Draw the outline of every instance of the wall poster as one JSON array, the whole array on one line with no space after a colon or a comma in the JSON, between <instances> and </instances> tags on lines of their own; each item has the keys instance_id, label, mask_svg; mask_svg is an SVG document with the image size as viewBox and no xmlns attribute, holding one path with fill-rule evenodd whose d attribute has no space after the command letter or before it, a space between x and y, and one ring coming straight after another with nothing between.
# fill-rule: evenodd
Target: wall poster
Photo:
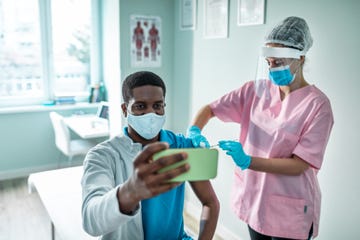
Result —
<instances>
[{"instance_id":1,"label":"wall poster","mask_svg":"<svg viewBox=\"0 0 360 240\"><path fill-rule=\"evenodd\" d=\"M157 16L130 15L130 38L131 45L130 49L131 53L131 67L161 67L161 18Z\"/></svg>"},{"instance_id":2,"label":"wall poster","mask_svg":"<svg viewBox=\"0 0 360 240\"><path fill-rule=\"evenodd\" d=\"M196 21L196 0L181 0L180 3L181 4L180 7L180 30L193 30L195 29Z\"/></svg>"},{"instance_id":3,"label":"wall poster","mask_svg":"<svg viewBox=\"0 0 360 240\"><path fill-rule=\"evenodd\" d=\"M204 37L207 38L227 38L228 34L228 0L205 0L204 5L205 3L204 12Z\"/></svg>"},{"instance_id":4,"label":"wall poster","mask_svg":"<svg viewBox=\"0 0 360 240\"><path fill-rule=\"evenodd\" d=\"M237 22L239 26L254 25L264 24L265 0L238 0L238 11Z\"/></svg>"}]
</instances>

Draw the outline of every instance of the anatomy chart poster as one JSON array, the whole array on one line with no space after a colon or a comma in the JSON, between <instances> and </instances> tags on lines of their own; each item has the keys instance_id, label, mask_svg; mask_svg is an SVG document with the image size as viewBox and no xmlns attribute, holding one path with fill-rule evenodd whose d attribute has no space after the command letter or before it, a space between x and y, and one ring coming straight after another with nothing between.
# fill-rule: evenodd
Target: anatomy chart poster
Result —
<instances>
[{"instance_id":1,"label":"anatomy chart poster","mask_svg":"<svg viewBox=\"0 0 360 240\"><path fill-rule=\"evenodd\" d=\"M132 15L130 20L130 24L131 58L131 67L161 67L161 18L154 16L146 16Z\"/></svg>"}]
</instances>

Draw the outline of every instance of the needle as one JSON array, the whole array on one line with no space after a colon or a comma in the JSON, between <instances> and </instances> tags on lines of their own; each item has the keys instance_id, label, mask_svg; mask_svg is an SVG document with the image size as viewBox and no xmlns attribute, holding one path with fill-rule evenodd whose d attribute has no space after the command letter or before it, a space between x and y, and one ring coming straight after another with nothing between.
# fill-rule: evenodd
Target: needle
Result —
<instances>
[{"instance_id":1,"label":"needle","mask_svg":"<svg viewBox=\"0 0 360 240\"><path fill-rule=\"evenodd\" d=\"M213 144L215 145L211 145L210 148L213 148L219 146L219 144Z\"/></svg>"},{"instance_id":2,"label":"needle","mask_svg":"<svg viewBox=\"0 0 360 240\"><path fill-rule=\"evenodd\" d=\"M219 143L216 144L212 145L208 148L213 148L219 146ZM204 143L200 143L200 147L203 147L204 149L205 145ZM239 141L236 139L231 139L233 140L228 140L231 141Z\"/></svg>"}]
</instances>

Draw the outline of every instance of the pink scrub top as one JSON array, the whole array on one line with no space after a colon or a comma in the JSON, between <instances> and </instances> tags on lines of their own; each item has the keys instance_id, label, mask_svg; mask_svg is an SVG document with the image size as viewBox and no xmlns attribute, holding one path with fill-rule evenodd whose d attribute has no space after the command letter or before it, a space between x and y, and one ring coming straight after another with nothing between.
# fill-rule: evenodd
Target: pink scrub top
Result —
<instances>
[{"instance_id":1,"label":"pink scrub top","mask_svg":"<svg viewBox=\"0 0 360 240\"><path fill-rule=\"evenodd\" d=\"M235 122L240 124L240 135L239 140L243 145L245 152L250 155L265 158L290 158L294 153L312 166L299 176L291 176L254 171L249 169L242 171L236 166L232 194L232 208L236 215L256 231L266 235L286 238L301 239L307 239L312 223L314 237L318 236L321 196L317 176L317 172L321 167L325 150L334 121L330 103L326 95L313 85L309 85L291 92L282 102L278 87L266 81L269 92L258 97L254 88L254 82L248 82L240 88L229 93L209 105L216 117L225 122Z\"/></svg>"}]
</instances>

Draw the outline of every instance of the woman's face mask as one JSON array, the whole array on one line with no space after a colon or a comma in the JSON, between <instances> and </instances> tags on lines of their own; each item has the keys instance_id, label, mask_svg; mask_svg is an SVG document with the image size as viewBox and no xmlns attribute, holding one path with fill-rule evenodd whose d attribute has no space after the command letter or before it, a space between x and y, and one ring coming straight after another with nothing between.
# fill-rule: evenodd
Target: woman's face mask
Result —
<instances>
[{"instance_id":1,"label":"woman's face mask","mask_svg":"<svg viewBox=\"0 0 360 240\"><path fill-rule=\"evenodd\" d=\"M128 114L127 121L130 126L143 138L148 140L152 139L157 136L157 135L163 127L166 119L165 114L164 115L160 115L153 113L149 113L141 115L133 115L129 113Z\"/></svg>"},{"instance_id":2,"label":"woman's face mask","mask_svg":"<svg viewBox=\"0 0 360 240\"><path fill-rule=\"evenodd\" d=\"M290 70L290 66L288 65L284 65L286 66L281 66L269 69L269 77L271 81L275 84L279 86L283 86L290 85L293 81L295 78L295 74L292 74Z\"/></svg>"}]
</instances>

